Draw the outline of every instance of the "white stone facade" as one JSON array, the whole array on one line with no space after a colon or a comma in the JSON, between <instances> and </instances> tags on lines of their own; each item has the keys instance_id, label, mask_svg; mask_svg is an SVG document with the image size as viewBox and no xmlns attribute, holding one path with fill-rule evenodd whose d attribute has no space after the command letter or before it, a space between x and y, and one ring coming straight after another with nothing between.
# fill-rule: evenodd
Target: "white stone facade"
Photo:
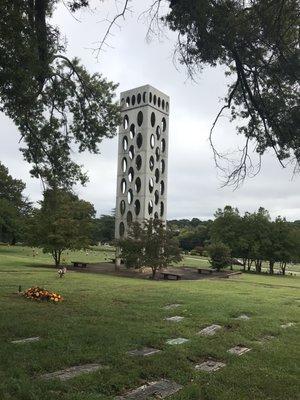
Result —
<instances>
[{"instance_id":1,"label":"white stone facade","mask_svg":"<svg viewBox=\"0 0 300 400\"><path fill-rule=\"evenodd\" d=\"M119 131L116 211L116 222L115 235L116 239L125 236L132 220L142 222L146 219L157 218L166 221L167 201L168 138L169 124L169 97L163 93L149 85L146 85L121 93L122 121Z\"/></svg>"}]
</instances>

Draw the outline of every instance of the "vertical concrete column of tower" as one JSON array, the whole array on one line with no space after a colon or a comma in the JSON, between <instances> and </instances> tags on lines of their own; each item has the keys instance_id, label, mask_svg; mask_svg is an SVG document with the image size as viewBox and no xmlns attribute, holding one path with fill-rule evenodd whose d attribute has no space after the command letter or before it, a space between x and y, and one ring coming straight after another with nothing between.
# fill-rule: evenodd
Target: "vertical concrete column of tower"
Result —
<instances>
[{"instance_id":1,"label":"vertical concrete column of tower","mask_svg":"<svg viewBox=\"0 0 300 400\"><path fill-rule=\"evenodd\" d=\"M156 218L166 221L167 203L167 181L169 114L169 97L163 93L149 85L146 85L121 93L122 123L119 130L118 153L117 189L116 206L116 218L115 235L116 239L126 236L129 227L132 221L137 221L142 223L145 219Z\"/></svg>"}]
</instances>

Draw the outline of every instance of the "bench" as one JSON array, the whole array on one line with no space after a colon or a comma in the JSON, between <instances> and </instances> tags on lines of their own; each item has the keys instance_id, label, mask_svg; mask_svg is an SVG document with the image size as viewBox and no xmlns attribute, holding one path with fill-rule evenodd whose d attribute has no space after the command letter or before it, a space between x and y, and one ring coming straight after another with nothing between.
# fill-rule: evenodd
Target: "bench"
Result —
<instances>
[{"instance_id":1,"label":"bench","mask_svg":"<svg viewBox=\"0 0 300 400\"><path fill-rule=\"evenodd\" d=\"M177 280L180 280L181 279L181 275L180 275L173 273L166 272L162 272L159 274L163 275L164 280L169 280L169 277L173 277Z\"/></svg>"},{"instance_id":2,"label":"bench","mask_svg":"<svg viewBox=\"0 0 300 400\"><path fill-rule=\"evenodd\" d=\"M213 270L212 269L208 269L198 268L198 273L200 274L204 273L205 274L212 274Z\"/></svg>"},{"instance_id":3,"label":"bench","mask_svg":"<svg viewBox=\"0 0 300 400\"><path fill-rule=\"evenodd\" d=\"M85 268L87 267L87 263L85 262L74 261L70 262L72 263L74 267L81 268Z\"/></svg>"}]
</instances>

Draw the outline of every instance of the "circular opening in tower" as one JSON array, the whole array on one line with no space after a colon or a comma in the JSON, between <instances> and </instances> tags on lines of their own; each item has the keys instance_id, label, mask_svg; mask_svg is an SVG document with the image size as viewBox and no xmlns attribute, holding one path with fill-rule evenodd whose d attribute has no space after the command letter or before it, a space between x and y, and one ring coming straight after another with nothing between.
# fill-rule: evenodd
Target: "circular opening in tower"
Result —
<instances>
[{"instance_id":1,"label":"circular opening in tower","mask_svg":"<svg viewBox=\"0 0 300 400\"><path fill-rule=\"evenodd\" d=\"M133 194L132 189L129 189L127 197L128 203L129 205L132 204L133 198Z\"/></svg>"},{"instance_id":2,"label":"circular opening in tower","mask_svg":"<svg viewBox=\"0 0 300 400\"><path fill-rule=\"evenodd\" d=\"M119 236L122 237L124 236L125 231L125 227L123 222L122 221L119 225Z\"/></svg>"},{"instance_id":3,"label":"circular opening in tower","mask_svg":"<svg viewBox=\"0 0 300 400\"><path fill-rule=\"evenodd\" d=\"M134 210L136 215L138 216L140 212L140 201L138 200L136 200L134 204Z\"/></svg>"},{"instance_id":4,"label":"circular opening in tower","mask_svg":"<svg viewBox=\"0 0 300 400\"><path fill-rule=\"evenodd\" d=\"M132 123L130 127L130 131L129 133L130 139L133 139L135 135L135 125L133 124Z\"/></svg>"},{"instance_id":5,"label":"circular opening in tower","mask_svg":"<svg viewBox=\"0 0 300 400\"><path fill-rule=\"evenodd\" d=\"M148 204L148 214L151 215L153 211L153 202L151 199Z\"/></svg>"},{"instance_id":6,"label":"circular opening in tower","mask_svg":"<svg viewBox=\"0 0 300 400\"><path fill-rule=\"evenodd\" d=\"M162 131L165 132L166 130L166 125L167 127L166 122L166 120L163 116L161 125L162 127Z\"/></svg>"},{"instance_id":7,"label":"circular opening in tower","mask_svg":"<svg viewBox=\"0 0 300 400\"><path fill-rule=\"evenodd\" d=\"M163 195L165 190L165 188L164 181L161 181L160 184L160 191L161 195Z\"/></svg>"},{"instance_id":8,"label":"circular opening in tower","mask_svg":"<svg viewBox=\"0 0 300 400\"><path fill-rule=\"evenodd\" d=\"M157 189L154 194L154 199L155 205L157 205L159 201L159 193Z\"/></svg>"},{"instance_id":9,"label":"circular opening in tower","mask_svg":"<svg viewBox=\"0 0 300 400\"><path fill-rule=\"evenodd\" d=\"M142 164L142 160L141 155L138 155L136 158L136 167L138 171L141 169Z\"/></svg>"},{"instance_id":10,"label":"circular opening in tower","mask_svg":"<svg viewBox=\"0 0 300 400\"><path fill-rule=\"evenodd\" d=\"M152 176L149 180L149 192L152 193L154 188L154 182Z\"/></svg>"},{"instance_id":11,"label":"circular opening in tower","mask_svg":"<svg viewBox=\"0 0 300 400\"><path fill-rule=\"evenodd\" d=\"M134 178L134 171L132 167L130 167L128 171L128 178L129 182L132 182Z\"/></svg>"},{"instance_id":12,"label":"circular opening in tower","mask_svg":"<svg viewBox=\"0 0 300 400\"><path fill-rule=\"evenodd\" d=\"M120 211L121 215L124 215L126 209L126 205L124 200L123 199L120 203Z\"/></svg>"},{"instance_id":13,"label":"circular opening in tower","mask_svg":"<svg viewBox=\"0 0 300 400\"><path fill-rule=\"evenodd\" d=\"M128 153L130 160L133 160L134 156L134 147L132 144L129 149L129 153Z\"/></svg>"},{"instance_id":14,"label":"circular opening in tower","mask_svg":"<svg viewBox=\"0 0 300 400\"><path fill-rule=\"evenodd\" d=\"M156 129L156 134L157 140L159 140L161 135L161 127L158 125Z\"/></svg>"},{"instance_id":15,"label":"circular opening in tower","mask_svg":"<svg viewBox=\"0 0 300 400\"><path fill-rule=\"evenodd\" d=\"M127 221L127 224L130 225L131 224L133 219L132 213L133 212L129 211L127 213L127 219L126 217Z\"/></svg>"},{"instance_id":16,"label":"circular opening in tower","mask_svg":"<svg viewBox=\"0 0 300 400\"><path fill-rule=\"evenodd\" d=\"M143 142L143 138L141 133L138 133L136 141L138 148L141 148Z\"/></svg>"},{"instance_id":17,"label":"circular opening in tower","mask_svg":"<svg viewBox=\"0 0 300 400\"><path fill-rule=\"evenodd\" d=\"M124 129L128 129L129 123L129 119L128 115L125 115L123 121L123 127Z\"/></svg>"},{"instance_id":18,"label":"circular opening in tower","mask_svg":"<svg viewBox=\"0 0 300 400\"><path fill-rule=\"evenodd\" d=\"M154 127L156 119L155 113L153 111L151 114L151 126Z\"/></svg>"},{"instance_id":19,"label":"circular opening in tower","mask_svg":"<svg viewBox=\"0 0 300 400\"><path fill-rule=\"evenodd\" d=\"M127 136L124 136L123 141L123 150L126 151L127 151L128 147L128 141Z\"/></svg>"},{"instance_id":20,"label":"circular opening in tower","mask_svg":"<svg viewBox=\"0 0 300 400\"><path fill-rule=\"evenodd\" d=\"M135 183L135 190L138 194L140 192L141 186L141 179L138 177L137 176Z\"/></svg>"},{"instance_id":21,"label":"circular opening in tower","mask_svg":"<svg viewBox=\"0 0 300 400\"><path fill-rule=\"evenodd\" d=\"M151 171L153 170L154 166L154 157L152 156L150 156L149 163L149 167Z\"/></svg>"},{"instance_id":22,"label":"circular opening in tower","mask_svg":"<svg viewBox=\"0 0 300 400\"><path fill-rule=\"evenodd\" d=\"M153 134L150 136L150 145L152 149L154 148L155 144L155 138Z\"/></svg>"},{"instance_id":23,"label":"circular opening in tower","mask_svg":"<svg viewBox=\"0 0 300 400\"><path fill-rule=\"evenodd\" d=\"M124 157L122 160L122 172L125 173L127 168L127 159Z\"/></svg>"},{"instance_id":24,"label":"circular opening in tower","mask_svg":"<svg viewBox=\"0 0 300 400\"><path fill-rule=\"evenodd\" d=\"M143 112L141 111L139 111L137 116L137 120L138 126L141 126L143 122Z\"/></svg>"},{"instance_id":25,"label":"circular opening in tower","mask_svg":"<svg viewBox=\"0 0 300 400\"><path fill-rule=\"evenodd\" d=\"M123 178L121 182L121 190L122 194L125 194L127 188L127 184L125 179Z\"/></svg>"}]
</instances>

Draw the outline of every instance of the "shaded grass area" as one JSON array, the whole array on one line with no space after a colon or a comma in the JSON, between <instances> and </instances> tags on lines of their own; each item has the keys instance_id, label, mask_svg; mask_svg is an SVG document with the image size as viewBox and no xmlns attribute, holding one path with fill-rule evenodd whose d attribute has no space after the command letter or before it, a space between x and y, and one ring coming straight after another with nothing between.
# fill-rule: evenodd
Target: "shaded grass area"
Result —
<instances>
[{"instance_id":1,"label":"shaded grass area","mask_svg":"<svg viewBox=\"0 0 300 400\"><path fill-rule=\"evenodd\" d=\"M26 247L27 246L14 246L0 245L0 273L1 271L1 266L26 266L49 265L55 264L51 255L43 253L42 249ZM110 261L110 259L115 257L115 250L113 247L105 246L94 246L87 250L77 251L64 251L61 260L62 264L71 264L72 261L79 261L91 263Z\"/></svg>"},{"instance_id":2,"label":"shaded grass area","mask_svg":"<svg viewBox=\"0 0 300 400\"><path fill-rule=\"evenodd\" d=\"M144 383L162 378L172 379L184 386L183 390L169 398L175 400L212 400L275 399L296 400L299 393L299 333L300 279L296 277L275 277L244 275L228 280L214 280L161 282L70 272L62 279L57 278L55 270L24 266L29 261L27 253L22 257L19 251L3 252L1 246L0 251L0 329L1 343L0 398L4 400L35 400L39 399L85 400L112 399L117 395ZM75 365L96 362L108 365L109 369L78 377L64 383L57 381L44 382L37 379L38 375ZM23 288L38 285L56 291L65 297L65 302L60 304L36 303L15 294L19 283ZM225 362L227 366L213 375L193 370L194 364L208 357L212 357ZM126 351L145 346L160 348L162 352L147 358L134 358L126 355ZM204 337L195 335L200 329L212 323L219 323L225 328L213 337ZM249 346L253 350L240 358L230 354L226 350L238 344ZM29 337L40 336L42 341L24 345L12 345L9 340ZM174 347L166 345L166 339L184 337L191 340L186 344ZM180 314L186 318L178 324L166 322L164 317ZM257 341L264 335L274 335L275 339L262 345ZM164 310L163 305L180 302L181 307L173 310ZM243 312L252 317L249 321L240 321L233 319ZM284 330L279 326L287 322L296 322L295 326ZM43 254L34 259L34 264L45 263Z\"/></svg>"},{"instance_id":3,"label":"shaded grass area","mask_svg":"<svg viewBox=\"0 0 300 400\"><path fill-rule=\"evenodd\" d=\"M178 264L177 265L190 267L209 268L210 268L209 258L208 257L196 256L185 255L182 261ZM286 273L291 272L293 272L300 273L300 264L288 264ZM269 270L269 266L267 262L263 262L262 269L263 267L263 271L265 271ZM243 266L233 265L233 269L236 270L241 270ZM279 265L275 264L274 270L279 272L280 268ZM252 266L252 270L254 271L254 266Z\"/></svg>"}]
</instances>

